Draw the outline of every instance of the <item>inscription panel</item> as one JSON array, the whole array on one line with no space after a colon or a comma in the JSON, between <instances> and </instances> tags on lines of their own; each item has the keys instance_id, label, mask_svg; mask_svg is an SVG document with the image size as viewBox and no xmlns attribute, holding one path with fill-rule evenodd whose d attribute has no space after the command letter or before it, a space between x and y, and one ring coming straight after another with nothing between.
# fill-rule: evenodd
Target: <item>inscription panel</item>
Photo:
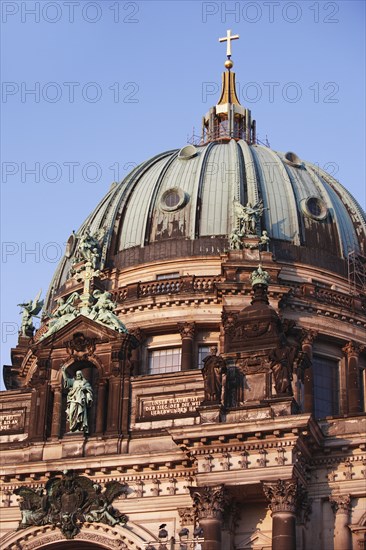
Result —
<instances>
[{"instance_id":1,"label":"inscription panel","mask_svg":"<svg viewBox=\"0 0 366 550\"><path fill-rule=\"evenodd\" d=\"M191 415L196 412L197 407L199 407L203 399L203 396L197 395L181 395L179 396L168 396L152 398L144 397L139 397L139 417L142 419L150 419L158 417L173 416Z\"/></svg>"},{"instance_id":2,"label":"inscription panel","mask_svg":"<svg viewBox=\"0 0 366 550\"><path fill-rule=\"evenodd\" d=\"M25 409L17 409L19 410L0 411L0 434L16 433L24 432L25 420Z\"/></svg>"},{"instance_id":3,"label":"inscription panel","mask_svg":"<svg viewBox=\"0 0 366 550\"><path fill-rule=\"evenodd\" d=\"M260 401L266 398L266 389L267 375L264 373L257 373L255 374L250 374L246 375L246 384L244 392L244 401Z\"/></svg>"}]
</instances>

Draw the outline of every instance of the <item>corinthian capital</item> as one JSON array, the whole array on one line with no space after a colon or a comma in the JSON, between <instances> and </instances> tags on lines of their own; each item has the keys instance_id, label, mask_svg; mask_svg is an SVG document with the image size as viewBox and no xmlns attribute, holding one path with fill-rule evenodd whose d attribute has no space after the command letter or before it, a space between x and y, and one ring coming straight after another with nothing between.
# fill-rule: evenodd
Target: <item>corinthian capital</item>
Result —
<instances>
[{"instance_id":1,"label":"corinthian capital","mask_svg":"<svg viewBox=\"0 0 366 550\"><path fill-rule=\"evenodd\" d=\"M362 346L361 346L357 344L353 341L349 341L342 349L343 352L347 357L354 356L358 357L360 353L362 350Z\"/></svg>"},{"instance_id":2,"label":"corinthian capital","mask_svg":"<svg viewBox=\"0 0 366 550\"><path fill-rule=\"evenodd\" d=\"M269 507L272 513L279 512L296 512L298 493L298 484L296 479L284 480L280 480L273 482L262 482L263 486L263 490L267 499L269 500Z\"/></svg>"},{"instance_id":3,"label":"corinthian capital","mask_svg":"<svg viewBox=\"0 0 366 550\"><path fill-rule=\"evenodd\" d=\"M198 519L217 519L222 520L223 513L228 503L228 497L225 492L225 488L223 484L219 486L189 487L191 496Z\"/></svg>"},{"instance_id":4,"label":"corinthian capital","mask_svg":"<svg viewBox=\"0 0 366 550\"><path fill-rule=\"evenodd\" d=\"M194 322L190 323L186 322L184 323L179 323L178 325L178 329L182 338L188 338L193 339L195 335L195 324Z\"/></svg>"},{"instance_id":5,"label":"corinthian capital","mask_svg":"<svg viewBox=\"0 0 366 550\"><path fill-rule=\"evenodd\" d=\"M335 513L346 514L348 515L350 510L351 499L350 495L331 495L329 498L332 508Z\"/></svg>"},{"instance_id":6,"label":"corinthian capital","mask_svg":"<svg viewBox=\"0 0 366 550\"><path fill-rule=\"evenodd\" d=\"M313 345L314 341L317 337L318 335L318 331L310 329L302 329L301 336L301 344Z\"/></svg>"}]
</instances>

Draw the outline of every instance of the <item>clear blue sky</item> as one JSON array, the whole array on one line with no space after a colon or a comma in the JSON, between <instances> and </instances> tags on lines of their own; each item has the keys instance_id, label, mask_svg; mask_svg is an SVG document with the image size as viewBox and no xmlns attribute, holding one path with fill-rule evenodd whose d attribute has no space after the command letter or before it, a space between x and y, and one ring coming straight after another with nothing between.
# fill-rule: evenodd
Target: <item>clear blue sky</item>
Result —
<instances>
[{"instance_id":1,"label":"clear blue sky","mask_svg":"<svg viewBox=\"0 0 366 550\"><path fill-rule=\"evenodd\" d=\"M202 115L217 101L226 47L217 41L230 27L241 39L233 43L233 58L240 87L241 103L251 108L261 138L268 136L271 147L279 151L293 151L303 158L328 168L365 207L365 3L361 1L320 2L250 1L233 2L147 1L5 1L1 3L2 14L2 182L2 289L1 308L2 350L1 365L10 363L10 348L16 344L15 325L21 320L17 303L33 298L41 287L45 293L69 234L78 227L108 189L113 180L123 178L133 165L159 152L184 145L194 126L199 129Z\"/></svg>"}]
</instances>

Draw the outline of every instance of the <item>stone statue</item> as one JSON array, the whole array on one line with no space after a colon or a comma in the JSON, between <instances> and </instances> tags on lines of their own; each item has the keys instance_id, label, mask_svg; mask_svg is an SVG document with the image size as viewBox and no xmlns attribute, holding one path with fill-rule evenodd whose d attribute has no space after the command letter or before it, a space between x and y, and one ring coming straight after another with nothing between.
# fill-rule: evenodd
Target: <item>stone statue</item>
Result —
<instances>
[{"instance_id":1,"label":"stone statue","mask_svg":"<svg viewBox=\"0 0 366 550\"><path fill-rule=\"evenodd\" d=\"M204 365L202 371L204 382L205 401L207 402L220 403L225 404L226 381L227 373L227 368L224 359L217 355L217 347L213 345L210 349L210 355L206 356L203 360Z\"/></svg>"},{"instance_id":2,"label":"stone statue","mask_svg":"<svg viewBox=\"0 0 366 550\"><path fill-rule=\"evenodd\" d=\"M48 331L44 334L43 338L47 337L56 332L76 317L78 316L79 312L75 305L76 301L80 299L79 295L76 291L68 297L66 301L62 298L57 299L57 307L56 311L52 314L50 314L51 319L49 324Z\"/></svg>"},{"instance_id":3,"label":"stone statue","mask_svg":"<svg viewBox=\"0 0 366 550\"><path fill-rule=\"evenodd\" d=\"M291 383L292 379L293 363L295 359L297 351L297 346L290 346L287 342L286 337L282 335L277 347L271 351L269 355L270 365L274 380L275 389L278 396L293 395Z\"/></svg>"},{"instance_id":4,"label":"stone statue","mask_svg":"<svg viewBox=\"0 0 366 550\"><path fill-rule=\"evenodd\" d=\"M18 304L18 306L23 307L22 316L20 334L23 336L32 336L35 329L32 322L32 317L37 316L41 310L44 304L44 300L39 300L42 291L41 289L33 301L31 300L28 302Z\"/></svg>"},{"instance_id":5,"label":"stone statue","mask_svg":"<svg viewBox=\"0 0 366 550\"><path fill-rule=\"evenodd\" d=\"M263 230L262 232L262 236L260 237L259 244L260 249L263 250L269 251L269 245L270 239L266 230Z\"/></svg>"},{"instance_id":6,"label":"stone statue","mask_svg":"<svg viewBox=\"0 0 366 550\"><path fill-rule=\"evenodd\" d=\"M229 236L229 241L230 249L233 250L240 250L242 247L242 243L241 239L243 235L242 235L238 229L234 229L230 235Z\"/></svg>"},{"instance_id":7,"label":"stone statue","mask_svg":"<svg viewBox=\"0 0 366 550\"><path fill-rule=\"evenodd\" d=\"M70 431L75 432L82 432L87 435L89 431L88 424L88 410L91 406L93 401L93 390L89 382L85 378L80 370L76 371L75 378L68 377L66 373L66 367L62 366L62 372L64 387L68 390L67 399L67 405L66 412L69 425Z\"/></svg>"},{"instance_id":8,"label":"stone statue","mask_svg":"<svg viewBox=\"0 0 366 550\"><path fill-rule=\"evenodd\" d=\"M95 290L93 293L93 297L96 301L91 310L88 316L92 319L110 327L119 332L127 332L127 330L123 323L120 320L114 313L116 306L115 302L113 302L112 297L110 293L106 291Z\"/></svg>"},{"instance_id":9,"label":"stone statue","mask_svg":"<svg viewBox=\"0 0 366 550\"><path fill-rule=\"evenodd\" d=\"M104 239L105 235L105 229L99 229L92 235L89 229L86 229L82 234L77 245L77 248L75 256L75 263L79 261L85 260L92 265L93 269L97 270L100 266L101 255L102 251L102 243Z\"/></svg>"},{"instance_id":10,"label":"stone statue","mask_svg":"<svg viewBox=\"0 0 366 550\"><path fill-rule=\"evenodd\" d=\"M250 235L257 235L257 223L263 213L264 209L262 199L253 206L249 201L246 206L241 205L240 201L234 201L234 211L241 224L240 230L243 236Z\"/></svg>"},{"instance_id":11,"label":"stone statue","mask_svg":"<svg viewBox=\"0 0 366 550\"><path fill-rule=\"evenodd\" d=\"M47 523L48 507L48 502L47 495L45 495L43 489L34 490L28 487L20 487L14 490L15 494L21 497L20 503L21 519L18 529L26 528L33 525L43 525Z\"/></svg>"}]
</instances>

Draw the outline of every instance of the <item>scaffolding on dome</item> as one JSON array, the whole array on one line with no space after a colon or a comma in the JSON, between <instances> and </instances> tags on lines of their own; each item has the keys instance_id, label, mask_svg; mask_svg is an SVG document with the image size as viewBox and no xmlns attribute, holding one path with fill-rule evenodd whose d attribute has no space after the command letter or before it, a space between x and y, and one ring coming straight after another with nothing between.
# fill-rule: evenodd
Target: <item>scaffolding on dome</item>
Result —
<instances>
[{"instance_id":1,"label":"scaffolding on dome","mask_svg":"<svg viewBox=\"0 0 366 550\"><path fill-rule=\"evenodd\" d=\"M348 254L347 260L348 266L348 278L349 288L350 294L355 295L359 294L360 290L366 293L366 257L358 253L354 250L351 250Z\"/></svg>"}]
</instances>

